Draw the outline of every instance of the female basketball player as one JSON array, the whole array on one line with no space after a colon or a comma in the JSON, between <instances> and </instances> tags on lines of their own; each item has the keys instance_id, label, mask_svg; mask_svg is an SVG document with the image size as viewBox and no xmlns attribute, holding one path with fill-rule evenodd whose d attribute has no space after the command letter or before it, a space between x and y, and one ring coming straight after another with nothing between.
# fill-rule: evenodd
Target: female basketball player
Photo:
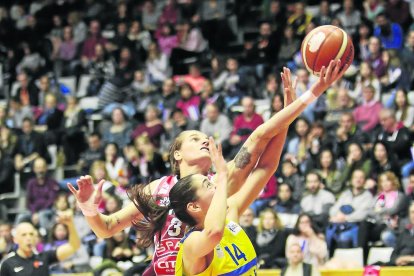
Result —
<instances>
[{"instance_id":1,"label":"female basketball player","mask_svg":"<svg viewBox=\"0 0 414 276\"><path fill-rule=\"evenodd\" d=\"M275 136L290 124L304 109L307 105L321 95L332 83L343 75L344 71L340 70L340 61L331 61L328 67L322 69L321 77L311 88L298 99L291 103L282 110L256 129L245 143L236 157L228 163L228 179L227 183L229 187L228 194L231 195L238 191L241 185L250 173L263 151L261 159L268 156L274 160L275 155L272 150L264 150L267 145L271 139L278 140ZM158 204L162 205L168 203L169 190L175 185L177 179L196 173L207 175L211 166L211 162L207 137L199 131L187 131L180 134L171 146L170 159L173 171L176 175L161 178L150 183L147 191L158 199ZM101 198L101 190L103 182L98 183L96 190L89 175L81 178L77 182L79 190L68 184L69 188L75 196L90 226L97 235L104 238L111 236L115 233L132 225L132 221L139 221L142 215L133 202L118 212L109 216L105 216L97 212L97 205ZM145 275L174 275L174 266L178 242L183 236L184 225L171 213L162 231L162 240L160 235L155 236L155 251L150 274ZM286 68L282 74L285 87L288 92L287 98L294 93L292 86L290 71Z\"/></svg>"}]
</instances>

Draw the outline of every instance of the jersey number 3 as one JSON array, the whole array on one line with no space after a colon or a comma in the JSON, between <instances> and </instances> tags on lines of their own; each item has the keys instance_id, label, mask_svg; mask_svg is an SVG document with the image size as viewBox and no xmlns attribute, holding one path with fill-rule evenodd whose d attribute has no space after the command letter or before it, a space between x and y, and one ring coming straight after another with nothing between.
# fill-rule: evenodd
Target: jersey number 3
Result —
<instances>
[{"instance_id":1,"label":"jersey number 3","mask_svg":"<svg viewBox=\"0 0 414 276\"><path fill-rule=\"evenodd\" d=\"M169 236L174 237L179 236L181 231L182 222L178 219L174 217L175 218L172 218L168 232L167 232Z\"/></svg>"},{"instance_id":2,"label":"jersey number 3","mask_svg":"<svg viewBox=\"0 0 414 276\"><path fill-rule=\"evenodd\" d=\"M227 246L225 246L225 249L229 254L236 265L239 265L239 260L244 259L244 261L247 261L247 259L244 253L234 244L232 244L232 250Z\"/></svg>"}]
</instances>

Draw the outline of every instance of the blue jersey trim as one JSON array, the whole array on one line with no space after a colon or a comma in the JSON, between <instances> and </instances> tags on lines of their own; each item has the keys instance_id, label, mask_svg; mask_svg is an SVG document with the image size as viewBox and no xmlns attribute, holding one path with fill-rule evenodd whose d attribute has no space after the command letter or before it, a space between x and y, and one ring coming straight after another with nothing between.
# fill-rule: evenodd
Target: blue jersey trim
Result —
<instances>
[{"instance_id":1,"label":"blue jersey trim","mask_svg":"<svg viewBox=\"0 0 414 276\"><path fill-rule=\"evenodd\" d=\"M241 275L249 270L254 266L257 265L257 259L255 258L248 263L237 269L230 272L224 274L220 274L220 276L237 276Z\"/></svg>"}]
</instances>

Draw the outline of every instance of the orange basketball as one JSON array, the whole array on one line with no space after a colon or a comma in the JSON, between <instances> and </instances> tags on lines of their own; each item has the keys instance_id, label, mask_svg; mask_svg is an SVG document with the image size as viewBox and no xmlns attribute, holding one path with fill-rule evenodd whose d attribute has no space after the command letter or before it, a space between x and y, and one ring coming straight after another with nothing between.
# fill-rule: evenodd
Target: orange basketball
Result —
<instances>
[{"instance_id":1,"label":"orange basketball","mask_svg":"<svg viewBox=\"0 0 414 276\"><path fill-rule=\"evenodd\" d=\"M308 71L315 75L319 75L322 66L328 67L330 60L341 60L341 67L349 68L354 58L354 47L351 38L345 31L338 27L331 25L323 25L312 30L304 39L301 46L302 59Z\"/></svg>"}]
</instances>

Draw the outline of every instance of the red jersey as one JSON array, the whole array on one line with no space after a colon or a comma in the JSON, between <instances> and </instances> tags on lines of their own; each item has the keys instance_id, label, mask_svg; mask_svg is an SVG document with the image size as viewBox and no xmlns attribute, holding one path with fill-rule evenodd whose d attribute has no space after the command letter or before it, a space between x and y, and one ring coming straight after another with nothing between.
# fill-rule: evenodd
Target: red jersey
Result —
<instances>
[{"instance_id":1,"label":"red jersey","mask_svg":"<svg viewBox=\"0 0 414 276\"><path fill-rule=\"evenodd\" d=\"M152 261L150 265L143 274L143 276L171 276L175 275L175 266L176 258L179 248L179 242L184 236L186 228L186 224L182 223L174 214L173 210L170 210L165 224L160 233L157 233L154 238L154 243L155 249ZM162 178L157 188L154 192L153 195L158 205L167 205L170 203L169 196L169 192L173 186L177 183L178 180L176 176L167 176ZM208 175L210 179L214 175Z\"/></svg>"}]
</instances>

